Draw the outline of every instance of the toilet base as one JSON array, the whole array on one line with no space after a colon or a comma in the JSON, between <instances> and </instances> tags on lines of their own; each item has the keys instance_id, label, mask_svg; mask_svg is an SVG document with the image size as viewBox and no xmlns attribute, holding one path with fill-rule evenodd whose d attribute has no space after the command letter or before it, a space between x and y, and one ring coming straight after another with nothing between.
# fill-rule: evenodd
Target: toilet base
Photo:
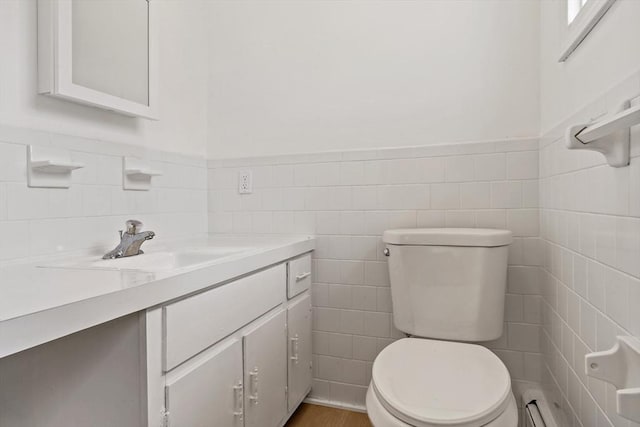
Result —
<instances>
[{"instance_id":1,"label":"toilet base","mask_svg":"<svg viewBox=\"0 0 640 427\"><path fill-rule=\"evenodd\" d=\"M412 426L397 418L387 411L377 397L372 385L370 383L366 396L366 405L368 415L374 427L412 427ZM488 423L477 427L517 427L518 423L518 414L516 401L512 392L509 398L509 403L505 411L496 418Z\"/></svg>"}]
</instances>

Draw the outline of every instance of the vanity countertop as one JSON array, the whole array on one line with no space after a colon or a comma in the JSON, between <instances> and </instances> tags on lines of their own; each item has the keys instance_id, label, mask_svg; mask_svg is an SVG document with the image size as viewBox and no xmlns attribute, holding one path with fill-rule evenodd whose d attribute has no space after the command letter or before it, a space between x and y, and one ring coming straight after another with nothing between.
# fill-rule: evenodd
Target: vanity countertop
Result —
<instances>
[{"instance_id":1,"label":"vanity countertop","mask_svg":"<svg viewBox=\"0 0 640 427\"><path fill-rule=\"evenodd\" d=\"M55 262L42 261L31 264L8 266L0 269L0 358L93 326L173 300L310 251L314 249L315 240L308 236L232 236L210 235L170 242L170 246L147 245L148 254L160 249L176 251L182 250L233 249L235 253L187 268L154 272L132 270L111 270L72 268L52 268Z\"/></svg>"}]
</instances>

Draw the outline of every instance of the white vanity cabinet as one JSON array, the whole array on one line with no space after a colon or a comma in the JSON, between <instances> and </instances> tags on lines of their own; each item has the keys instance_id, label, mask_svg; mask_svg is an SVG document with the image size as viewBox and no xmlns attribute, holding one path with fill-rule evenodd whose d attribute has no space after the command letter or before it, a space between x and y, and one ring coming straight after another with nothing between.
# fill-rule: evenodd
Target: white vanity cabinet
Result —
<instances>
[{"instance_id":1,"label":"white vanity cabinet","mask_svg":"<svg viewBox=\"0 0 640 427\"><path fill-rule=\"evenodd\" d=\"M307 283L311 281L310 274L310 253L301 256L179 300L146 311L147 418L149 427L281 427L308 393L311 386L311 302ZM304 276L295 292L290 293L292 279L300 275Z\"/></svg>"}]
</instances>

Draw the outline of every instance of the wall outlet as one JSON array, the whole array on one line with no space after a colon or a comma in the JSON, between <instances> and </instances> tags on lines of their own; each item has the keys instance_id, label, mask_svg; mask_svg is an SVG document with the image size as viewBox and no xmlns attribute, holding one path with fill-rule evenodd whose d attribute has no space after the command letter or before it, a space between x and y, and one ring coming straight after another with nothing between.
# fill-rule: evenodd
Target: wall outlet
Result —
<instances>
[{"instance_id":1,"label":"wall outlet","mask_svg":"<svg viewBox=\"0 0 640 427\"><path fill-rule=\"evenodd\" d=\"M248 171L240 171L238 175L238 190L239 194L252 194L252 172L247 170Z\"/></svg>"}]
</instances>

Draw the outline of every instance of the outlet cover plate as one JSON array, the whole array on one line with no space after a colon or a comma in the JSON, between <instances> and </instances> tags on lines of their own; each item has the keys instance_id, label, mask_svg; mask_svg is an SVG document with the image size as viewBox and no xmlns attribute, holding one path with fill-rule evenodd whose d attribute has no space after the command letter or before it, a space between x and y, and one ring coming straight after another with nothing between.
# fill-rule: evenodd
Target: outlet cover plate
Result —
<instances>
[{"instance_id":1,"label":"outlet cover plate","mask_svg":"<svg viewBox=\"0 0 640 427\"><path fill-rule=\"evenodd\" d=\"M253 186L252 185L252 172L248 170L238 172L238 190L239 194L251 194Z\"/></svg>"}]
</instances>

